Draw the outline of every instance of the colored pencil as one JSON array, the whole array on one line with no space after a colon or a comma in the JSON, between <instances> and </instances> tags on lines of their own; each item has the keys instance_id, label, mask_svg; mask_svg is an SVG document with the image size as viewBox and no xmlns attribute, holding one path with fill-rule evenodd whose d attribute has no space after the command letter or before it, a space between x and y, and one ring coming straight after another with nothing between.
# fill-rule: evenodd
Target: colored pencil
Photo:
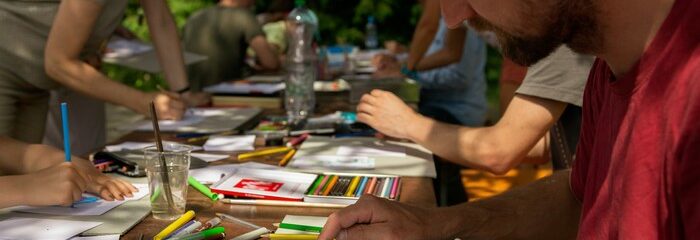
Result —
<instances>
[{"instance_id":1,"label":"colored pencil","mask_svg":"<svg viewBox=\"0 0 700 240\"><path fill-rule=\"evenodd\" d=\"M382 178L378 178L378 179L373 192L371 193L376 196L380 196L380 193L383 188L386 179Z\"/></svg>"},{"instance_id":2,"label":"colored pencil","mask_svg":"<svg viewBox=\"0 0 700 240\"><path fill-rule=\"evenodd\" d=\"M282 159L279 163L278 165L282 167L286 166L289 161L294 155L296 153L296 149L291 149Z\"/></svg>"},{"instance_id":3,"label":"colored pencil","mask_svg":"<svg viewBox=\"0 0 700 240\"><path fill-rule=\"evenodd\" d=\"M361 178L360 176L355 176L352 180L346 193L345 194L346 197L350 197L353 196Z\"/></svg>"},{"instance_id":4,"label":"colored pencil","mask_svg":"<svg viewBox=\"0 0 700 240\"><path fill-rule=\"evenodd\" d=\"M386 198L388 198L390 194L391 188L391 187L393 184L394 179L392 178L387 178L382 193L381 192L381 197Z\"/></svg>"},{"instance_id":5,"label":"colored pencil","mask_svg":"<svg viewBox=\"0 0 700 240\"><path fill-rule=\"evenodd\" d=\"M341 204L319 203L300 202L288 201L269 200L249 199L221 199L220 202L231 204L246 205L274 206L297 207L308 207L331 208L342 208L347 207L347 205Z\"/></svg>"},{"instance_id":6,"label":"colored pencil","mask_svg":"<svg viewBox=\"0 0 700 240\"><path fill-rule=\"evenodd\" d=\"M313 195L316 190L319 186L321 182L322 181L324 176L323 175L319 175L316 179L307 193L307 194L312 195Z\"/></svg>"},{"instance_id":7,"label":"colored pencil","mask_svg":"<svg viewBox=\"0 0 700 240\"><path fill-rule=\"evenodd\" d=\"M359 186L354 194L355 197L359 197L364 193L364 189L366 188L369 177L362 177L362 179L359 185Z\"/></svg>"},{"instance_id":8,"label":"colored pencil","mask_svg":"<svg viewBox=\"0 0 700 240\"><path fill-rule=\"evenodd\" d=\"M238 155L238 159L239 161L244 160L251 158L269 155L287 152L292 150L292 148L286 147L276 147L274 148L270 148L244 153Z\"/></svg>"},{"instance_id":9,"label":"colored pencil","mask_svg":"<svg viewBox=\"0 0 700 240\"><path fill-rule=\"evenodd\" d=\"M330 177L331 176L327 175L325 176L324 176L318 188L314 191L313 195L320 195L323 191L322 189L324 188L327 182L330 178Z\"/></svg>"},{"instance_id":10,"label":"colored pencil","mask_svg":"<svg viewBox=\"0 0 700 240\"><path fill-rule=\"evenodd\" d=\"M377 182L377 178L376 177L372 177L366 190L365 193L370 194L374 191L374 188Z\"/></svg>"},{"instance_id":11,"label":"colored pencil","mask_svg":"<svg viewBox=\"0 0 700 240\"><path fill-rule=\"evenodd\" d=\"M398 177L396 177L391 190L390 195L390 199L396 199L396 197L398 189L400 178Z\"/></svg>"},{"instance_id":12,"label":"colored pencil","mask_svg":"<svg viewBox=\"0 0 700 240\"><path fill-rule=\"evenodd\" d=\"M64 102L60 104L61 108L62 129L63 131L63 140L64 144L65 160L67 162L71 162L71 151L69 127L68 112L68 108L67 103Z\"/></svg>"},{"instance_id":13,"label":"colored pencil","mask_svg":"<svg viewBox=\"0 0 700 240\"><path fill-rule=\"evenodd\" d=\"M328 195L337 182L337 181L339 177L336 175L334 175L329 182L324 190L323 195L324 196L328 196Z\"/></svg>"}]
</instances>

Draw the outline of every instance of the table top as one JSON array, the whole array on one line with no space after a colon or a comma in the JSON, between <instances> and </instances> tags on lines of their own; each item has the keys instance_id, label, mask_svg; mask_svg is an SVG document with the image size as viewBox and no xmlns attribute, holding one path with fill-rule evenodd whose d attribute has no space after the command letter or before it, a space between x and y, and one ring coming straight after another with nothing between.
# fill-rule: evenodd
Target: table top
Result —
<instances>
[{"instance_id":1,"label":"table top","mask_svg":"<svg viewBox=\"0 0 700 240\"><path fill-rule=\"evenodd\" d=\"M196 214L196 220L205 221L215 216L215 213L225 213L273 230L272 223L278 223L288 214L296 215L327 216L338 209L330 208L300 207L235 205L212 201L191 187L189 187L187 199L187 210L194 210ZM401 188L400 202L426 207L435 207L436 203L431 179L426 177L403 177ZM168 225L171 221L155 219L150 215L124 235L121 239L138 239L143 234L144 239L150 239ZM229 222L221 222L226 230L226 238L229 239L248 232L254 230L244 226ZM116 142L129 141L153 141L153 134L145 132L133 132ZM254 159L253 161L276 165L281 155ZM221 164L239 163L234 154L231 158L212 163L216 165ZM173 135L165 134L162 140L176 140Z\"/></svg>"}]
</instances>

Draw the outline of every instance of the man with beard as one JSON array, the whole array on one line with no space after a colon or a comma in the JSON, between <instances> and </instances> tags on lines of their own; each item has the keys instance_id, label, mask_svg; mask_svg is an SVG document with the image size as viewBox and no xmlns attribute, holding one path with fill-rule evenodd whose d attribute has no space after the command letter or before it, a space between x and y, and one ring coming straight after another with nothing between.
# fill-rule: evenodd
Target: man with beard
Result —
<instances>
[{"instance_id":1,"label":"man with beard","mask_svg":"<svg viewBox=\"0 0 700 240\"><path fill-rule=\"evenodd\" d=\"M530 0L442 0L443 11L449 25L453 26L468 18L479 29L497 31L505 53L515 61L527 65L533 64L564 43L580 53L590 53L599 57L594 64L584 94L582 126L576 161L571 171L562 171L535 183L492 198L447 208L420 208L366 196L356 204L331 215L319 239L423 239L489 239L498 238L521 239L564 239L577 237L583 239L644 239L648 238L687 239L700 233L700 149L700 71L700 1L687 0Z\"/></svg>"}]
</instances>

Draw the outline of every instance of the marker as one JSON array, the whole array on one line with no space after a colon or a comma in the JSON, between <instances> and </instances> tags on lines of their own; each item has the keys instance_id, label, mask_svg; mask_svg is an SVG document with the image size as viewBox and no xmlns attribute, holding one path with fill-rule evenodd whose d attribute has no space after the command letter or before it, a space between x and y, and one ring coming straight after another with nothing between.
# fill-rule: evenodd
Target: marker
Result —
<instances>
[{"instance_id":1,"label":"marker","mask_svg":"<svg viewBox=\"0 0 700 240\"><path fill-rule=\"evenodd\" d=\"M235 217L227 214L221 213L216 213L217 216L224 220L235 223L240 224L246 226L250 228L257 229L262 228L262 227L249 222Z\"/></svg>"},{"instance_id":2,"label":"marker","mask_svg":"<svg viewBox=\"0 0 700 240\"><path fill-rule=\"evenodd\" d=\"M310 226L294 224L284 223L280 223L279 225L279 229L280 228L295 230L310 232L320 233L321 232L323 228L322 227Z\"/></svg>"},{"instance_id":3,"label":"marker","mask_svg":"<svg viewBox=\"0 0 700 240\"><path fill-rule=\"evenodd\" d=\"M238 236L230 240L255 240L259 239L261 235L270 233L271 231L268 229L263 227Z\"/></svg>"},{"instance_id":4,"label":"marker","mask_svg":"<svg viewBox=\"0 0 700 240\"><path fill-rule=\"evenodd\" d=\"M269 155L286 152L287 152L293 149L292 148L286 147L278 147L274 148L270 148L257 151L250 152L241 154L238 155L238 160L244 160L250 158Z\"/></svg>"},{"instance_id":5,"label":"marker","mask_svg":"<svg viewBox=\"0 0 700 240\"><path fill-rule=\"evenodd\" d=\"M345 194L346 197L349 197L353 196L360 180L360 178L359 176L355 176L352 180L346 193Z\"/></svg>"},{"instance_id":6,"label":"marker","mask_svg":"<svg viewBox=\"0 0 700 240\"><path fill-rule=\"evenodd\" d=\"M170 236L169 238L176 237L184 236L196 232L194 231L202 226L202 223L198 221L194 220L193 220L189 222L188 225L182 227L177 231Z\"/></svg>"},{"instance_id":7,"label":"marker","mask_svg":"<svg viewBox=\"0 0 700 240\"><path fill-rule=\"evenodd\" d=\"M62 128L63 132L63 140L64 144L65 160L67 162L71 162L71 148L70 143L69 128L68 111L68 107L66 102L60 103L61 109Z\"/></svg>"},{"instance_id":8,"label":"marker","mask_svg":"<svg viewBox=\"0 0 700 240\"><path fill-rule=\"evenodd\" d=\"M278 165L282 167L286 166L289 161L294 155L296 153L296 149L291 149L282 159L279 163Z\"/></svg>"},{"instance_id":9,"label":"marker","mask_svg":"<svg viewBox=\"0 0 700 240\"><path fill-rule=\"evenodd\" d=\"M192 232L200 232L207 229L217 226L221 223L221 218L217 217L213 217L215 218L212 218L200 226L193 230L195 231Z\"/></svg>"},{"instance_id":10,"label":"marker","mask_svg":"<svg viewBox=\"0 0 700 240\"><path fill-rule=\"evenodd\" d=\"M193 219L195 214L194 211L190 210L185 213L181 217L174 221L160 232L152 239L156 240L161 240L180 227L192 219Z\"/></svg>"},{"instance_id":11,"label":"marker","mask_svg":"<svg viewBox=\"0 0 700 240\"><path fill-rule=\"evenodd\" d=\"M195 222L197 220L192 220L183 225L181 227L177 229L167 236L166 235L166 239L177 235L180 232Z\"/></svg>"},{"instance_id":12,"label":"marker","mask_svg":"<svg viewBox=\"0 0 700 240\"><path fill-rule=\"evenodd\" d=\"M201 232L173 238L170 238L170 240L199 240L206 239L211 237L218 236L225 231L224 227L214 227L216 228L209 229Z\"/></svg>"},{"instance_id":13,"label":"marker","mask_svg":"<svg viewBox=\"0 0 700 240\"><path fill-rule=\"evenodd\" d=\"M208 187L197 181L194 177L190 176L188 178L188 184L210 199L214 201L218 200L218 194L212 192Z\"/></svg>"}]
</instances>

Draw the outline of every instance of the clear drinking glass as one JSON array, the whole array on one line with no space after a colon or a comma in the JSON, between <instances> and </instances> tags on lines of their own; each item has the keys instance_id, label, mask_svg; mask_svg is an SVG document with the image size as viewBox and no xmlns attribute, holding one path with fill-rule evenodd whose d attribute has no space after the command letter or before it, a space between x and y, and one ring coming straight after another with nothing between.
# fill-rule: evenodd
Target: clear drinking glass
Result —
<instances>
[{"instance_id":1,"label":"clear drinking glass","mask_svg":"<svg viewBox=\"0 0 700 240\"><path fill-rule=\"evenodd\" d=\"M190 162L190 154L193 147L185 145L172 143L163 144L163 152L159 152L155 146L151 146L144 149L144 157L146 161L146 170L148 179L153 218L167 220L173 220L178 218L185 212L186 200L188 185L187 181ZM167 172L162 166L161 161L166 162ZM168 179L169 185L164 185L164 179ZM170 190L170 195L166 194Z\"/></svg>"}]
</instances>

